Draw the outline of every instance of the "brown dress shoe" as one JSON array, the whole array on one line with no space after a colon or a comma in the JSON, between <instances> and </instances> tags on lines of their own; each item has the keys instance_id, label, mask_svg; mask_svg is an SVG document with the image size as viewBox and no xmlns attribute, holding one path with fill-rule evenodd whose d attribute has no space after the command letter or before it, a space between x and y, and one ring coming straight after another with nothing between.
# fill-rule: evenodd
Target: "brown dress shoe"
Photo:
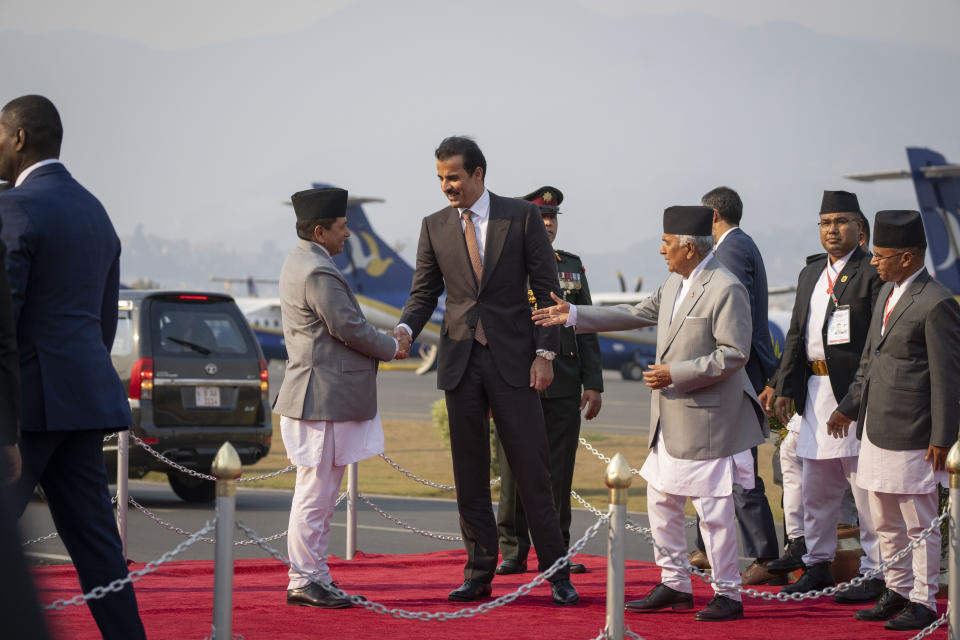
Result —
<instances>
[{"instance_id":1,"label":"brown dress shoe","mask_svg":"<svg viewBox=\"0 0 960 640\"><path fill-rule=\"evenodd\" d=\"M711 568L709 561L704 551L696 549L688 554L688 560L691 565L698 569L705 571L710 570Z\"/></svg>"},{"instance_id":2,"label":"brown dress shoe","mask_svg":"<svg viewBox=\"0 0 960 640\"><path fill-rule=\"evenodd\" d=\"M756 560L742 573L742 584L747 586L760 585L768 585L781 586L787 584L787 576L783 575L776 575L770 572L767 568L767 561Z\"/></svg>"},{"instance_id":3,"label":"brown dress shoe","mask_svg":"<svg viewBox=\"0 0 960 640\"><path fill-rule=\"evenodd\" d=\"M716 594L706 608L696 613L695 618L698 621L718 622L742 619L744 616L742 603L722 595Z\"/></svg>"}]
</instances>

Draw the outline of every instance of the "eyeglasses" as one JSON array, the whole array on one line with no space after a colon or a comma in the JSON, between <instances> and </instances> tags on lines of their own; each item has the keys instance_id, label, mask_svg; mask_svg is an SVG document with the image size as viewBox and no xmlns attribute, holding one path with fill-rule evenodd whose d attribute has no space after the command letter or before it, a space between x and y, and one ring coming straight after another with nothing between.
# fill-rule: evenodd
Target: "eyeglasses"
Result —
<instances>
[{"instance_id":1,"label":"eyeglasses","mask_svg":"<svg viewBox=\"0 0 960 640\"><path fill-rule=\"evenodd\" d=\"M850 219L842 217L840 218L836 218L831 221L822 221L817 223L821 229L827 229L835 226L838 227L843 226L849 223L856 221L856 219Z\"/></svg>"},{"instance_id":2,"label":"eyeglasses","mask_svg":"<svg viewBox=\"0 0 960 640\"><path fill-rule=\"evenodd\" d=\"M905 251L898 253L887 256L880 256L876 254L873 255L873 260L878 262L892 258L900 256L906 253L908 253Z\"/></svg>"}]
</instances>

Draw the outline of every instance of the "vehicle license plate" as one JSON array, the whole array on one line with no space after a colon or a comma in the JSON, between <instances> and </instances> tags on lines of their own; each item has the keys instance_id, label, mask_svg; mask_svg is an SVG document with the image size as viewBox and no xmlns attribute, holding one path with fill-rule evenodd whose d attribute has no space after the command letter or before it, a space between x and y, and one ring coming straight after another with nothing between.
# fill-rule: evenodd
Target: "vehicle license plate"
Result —
<instances>
[{"instance_id":1,"label":"vehicle license plate","mask_svg":"<svg viewBox=\"0 0 960 640\"><path fill-rule=\"evenodd\" d=\"M196 407L212 407L217 408L221 406L220 393L220 387L196 387Z\"/></svg>"}]
</instances>

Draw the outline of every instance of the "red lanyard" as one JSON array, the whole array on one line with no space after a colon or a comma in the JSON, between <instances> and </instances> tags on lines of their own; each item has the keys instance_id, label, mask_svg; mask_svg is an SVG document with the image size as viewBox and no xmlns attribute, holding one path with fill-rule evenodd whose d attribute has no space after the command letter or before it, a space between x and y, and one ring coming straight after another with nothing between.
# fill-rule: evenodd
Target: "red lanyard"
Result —
<instances>
[{"instance_id":1,"label":"red lanyard","mask_svg":"<svg viewBox=\"0 0 960 640\"><path fill-rule=\"evenodd\" d=\"M827 292L831 297L836 308L838 305L838 300L834 293L834 284L835 280L831 280L830 275L830 266L829 263L826 267L826 276L828 281L828 285Z\"/></svg>"},{"instance_id":2,"label":"red lanyard","mask_svg":"<svg viewBox=\"0 0 960 640\"><path fill-rule=\"evenodd\" d=\"M885 302L884 310L883 325L884 329L888 319L894 307L890 307L889 310L887 308L894 292L893 289Z\"/></svg>"}]
</instances>

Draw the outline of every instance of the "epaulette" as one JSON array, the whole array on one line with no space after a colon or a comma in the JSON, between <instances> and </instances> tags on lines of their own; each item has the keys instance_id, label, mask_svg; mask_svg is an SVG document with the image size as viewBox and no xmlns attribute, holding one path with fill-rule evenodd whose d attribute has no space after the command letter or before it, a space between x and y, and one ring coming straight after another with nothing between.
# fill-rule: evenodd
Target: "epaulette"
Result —
<instances>
[{"instance_id":1,"label":"epaulette","mask_svg":"<svg viewBox=\"0 0 960 640\"><path fill-rule=\"evenodd\" d=\"M577 255L567 251L558 249L554 251L557 255L562 254L563 256L579 260L580 259Z\"/></svg>"},{"instance_id":2,"label":"epaulette","mask_svg":"<svg viewBox=\"0 0 960 640\"><path fill-rule=\"evenodd\" d=\"M806 260L806 264L810 264L814 262L827 257L827 253L818 253L807 256Z\"/></svg>"}]
</instances>

